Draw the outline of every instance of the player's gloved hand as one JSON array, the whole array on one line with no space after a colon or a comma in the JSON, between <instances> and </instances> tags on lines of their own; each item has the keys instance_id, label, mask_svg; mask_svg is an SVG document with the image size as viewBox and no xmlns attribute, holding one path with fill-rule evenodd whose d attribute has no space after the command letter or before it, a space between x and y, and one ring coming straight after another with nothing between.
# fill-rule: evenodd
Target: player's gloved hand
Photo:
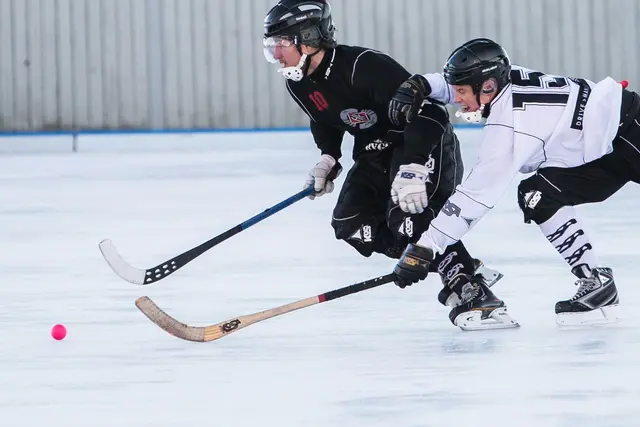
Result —
<instances>
[{"instance_id":1,"label":"player's gloved hand","mask_svg":"<svg viewBox=\"0 0 640 427\"><path fill-rule=\"evenodd\" d=\"M325 154L321 156L321 160L309 171L308 177L303 189L314 186L315 193L309 196L308 197L312 200L317 197L330 193L334 190L334 185L333 180L338 177L342 170L342 166L331 155Z\"/></svg>"},{"instance_id":2,"label":"player's gloved hand","mask_svg":"<svg viewBox=\"0 0 640 427\"><path fill-rule=\"evenodd\" d=\"M426 166L413 163L406 165L401 165L392 183L391 190L391 197L393 202L399 205L402 211L413 214L422 213L428 205L428 200L426 186L430 172Z\"/></svg>"},{"instance_id":3,"label":"player's gloved hand","mask_svg":"<svg viewBox=\"0 0 640 427\"><path fill-rule=\"evenodd\" d=\"M434 258L434 253L431 249L415 244L409 244L401 256L394 269L396 276L395 284L403 289L426 278L428 274L430 265Z\"/></svg>"},{"instance_id":4,"label":"player's gloved hand","mask_svg":"<svg viewBox=\"0 0 640 427\"><path fill-rule=\"evenodd\" d=\"M414 74L407 80L400 85L389 104L388 109L389 120L397 126L403 126L407 123L410 123L418 112L425 98L431 94L431 87L427 79L422 75L418 74Z\"/></svg>"}]
</instances>

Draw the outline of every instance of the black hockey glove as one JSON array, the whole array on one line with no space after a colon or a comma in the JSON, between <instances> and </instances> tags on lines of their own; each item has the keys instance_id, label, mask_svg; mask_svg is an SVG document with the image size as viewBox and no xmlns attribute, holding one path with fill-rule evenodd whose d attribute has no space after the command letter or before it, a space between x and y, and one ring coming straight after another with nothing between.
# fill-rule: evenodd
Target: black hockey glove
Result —
<instances>
[{"instance_id":1,"label":"black hockey glove","mask_svg":"<svg viewBox=\"0 0 640 427\"><path fill-rule=\"evenodd\" d=\"M419 74L413 74L410 78L400 85L389 104L388 109L388 115L391 122L397 126L403 127L406 123L410 123L418 112L425 98L431 94L431 88L427 79L423 76Z\"/></svg>"},{"instance_id":2,"label":"black hockey glove","mask_svg":"<svg viewBox=\"0 0 640 427\"><path fill-rule=\"evenodd\" d=\"M404 288L426 278L428 274L430 265L434 258L434 254L432 250L415 244L409 244L401 256L394 269L396 276L395 284L401 288Z\"/></svg>"}]
</instances>

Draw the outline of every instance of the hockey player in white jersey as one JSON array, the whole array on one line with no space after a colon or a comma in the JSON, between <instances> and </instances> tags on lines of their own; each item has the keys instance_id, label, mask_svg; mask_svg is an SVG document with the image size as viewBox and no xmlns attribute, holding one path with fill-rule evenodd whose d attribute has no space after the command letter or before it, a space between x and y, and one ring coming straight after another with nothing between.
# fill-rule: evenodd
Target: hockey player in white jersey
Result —
<instances>
[{"instance_id":1,"label":"hockey player in white jersey","mask_svg":"<svg viewBox=\"0 0 640 427\"><path fill-rule=\"evenodd\" d=\"M469 122L480 122L484 117L483 139L477 163L417 243L408 246L394 269L396 274L408 281L419 281L426 277L429 265L435 254L462 238L501 198L516 174L536 172L518 185L518 201L526 223L534 222L568 264L577 281L578 290L574 296L555 305L559 324L605 323L616 319L615 308L618 303L618 295L611 268L601 266L587 232L576 213L574 206L586 203L603 202L630 181L640 182L640 97L609 77L595 83L588 80L549 75L510 64L506 51L498 44L488 39L474 39L457 48L446 61L443 74L413 75L407 85L413 88L413 100L397 96L389 109L389 115L412 114L421 99L429 98L461 106L458 114ZM473 323L489 327L496 323L504 323L504 317L489 290L468 276L463 287L452 291L457 297L450 315L453 324ZM420 201L425 186L399 171L392 185L392 193L403 207Z\"/></svg>"}]
</instances>

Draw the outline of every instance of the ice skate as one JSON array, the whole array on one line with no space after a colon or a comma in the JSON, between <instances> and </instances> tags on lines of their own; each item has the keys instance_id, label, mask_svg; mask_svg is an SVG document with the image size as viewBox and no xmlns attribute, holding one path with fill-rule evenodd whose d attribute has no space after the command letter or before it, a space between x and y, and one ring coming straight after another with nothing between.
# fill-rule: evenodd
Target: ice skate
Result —
<instances>
[{"instance_id":1,"label":"ice skate","mask_svg":"<svg viewBox=\"0 0 640 427\"><path fill-rule=\"evenodd\" d=\"M555 308L557 316L556 322L561 327L565 327L589 325L601 325L613 323L620 321L618 310L619 299L611 269L599 267L589 271L580 265L571 271L580 278L576 282L578 289L575 295L570 299L557 302Z\"/></svg>"},{"instance_id":2,"label":"ice skate","mask_svg":"<svg viewBox=\"0 0 640 427\"><path fill-rule=\"evenodd\" d=\"M482 274L477 274L472 277L460 274L453 278L447 287L441 291L438 298L445 305L453 307L449 315L451 322L455 325L466 331L515 328L520 326L517 322L509 316L506 306L503 301L496 297L486 284ZM453 291L446 292L447 288Z\"/></svg>"}]
</instances>

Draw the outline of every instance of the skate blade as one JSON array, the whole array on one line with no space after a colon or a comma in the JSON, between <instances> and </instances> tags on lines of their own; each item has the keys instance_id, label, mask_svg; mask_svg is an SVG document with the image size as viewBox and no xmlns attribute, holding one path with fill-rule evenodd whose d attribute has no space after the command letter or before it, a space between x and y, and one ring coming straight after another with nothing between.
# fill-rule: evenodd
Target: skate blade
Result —
<instances>
[{"instance_id":1,"label":"skate blade","mask_svg":"<svg viewBox=\"0 0 640 427\"><path fill-rule=\"evenodd\" d=\"M600 326L613 324L621 321L620 312L618 304L608 306L586 312L566 313L557 314L556 319L557 326L563 329L568 329L589 326Z\"/></svg>"},{"instance_id":2,"label":"skate blade","mask_svg":"<svg viewBox=\"0 0 640 427\"><path fill-rule=\"evenodd\" d=\"M490 288L505 276L503 274L495 270L491 269L487 267L483 264L482 264L476 269L475 274L482 274L484 281L485 285Z\"/></svg>"},{"instance_id":3,"label":"skate blade","mask_svg":"<svg viewBox=\"0 0 640 427\"><path fill-rule=\"evenodd\" d=\"M469 312L463 313L457 316L454 323L464 331L494 330L497 329L508 329L520 327L519 323L509 316L506 307L501 307L493 310L489 316L489 317L482 319L483 311L481 310L473 310Z\"/></svg>"}]
</instances>

